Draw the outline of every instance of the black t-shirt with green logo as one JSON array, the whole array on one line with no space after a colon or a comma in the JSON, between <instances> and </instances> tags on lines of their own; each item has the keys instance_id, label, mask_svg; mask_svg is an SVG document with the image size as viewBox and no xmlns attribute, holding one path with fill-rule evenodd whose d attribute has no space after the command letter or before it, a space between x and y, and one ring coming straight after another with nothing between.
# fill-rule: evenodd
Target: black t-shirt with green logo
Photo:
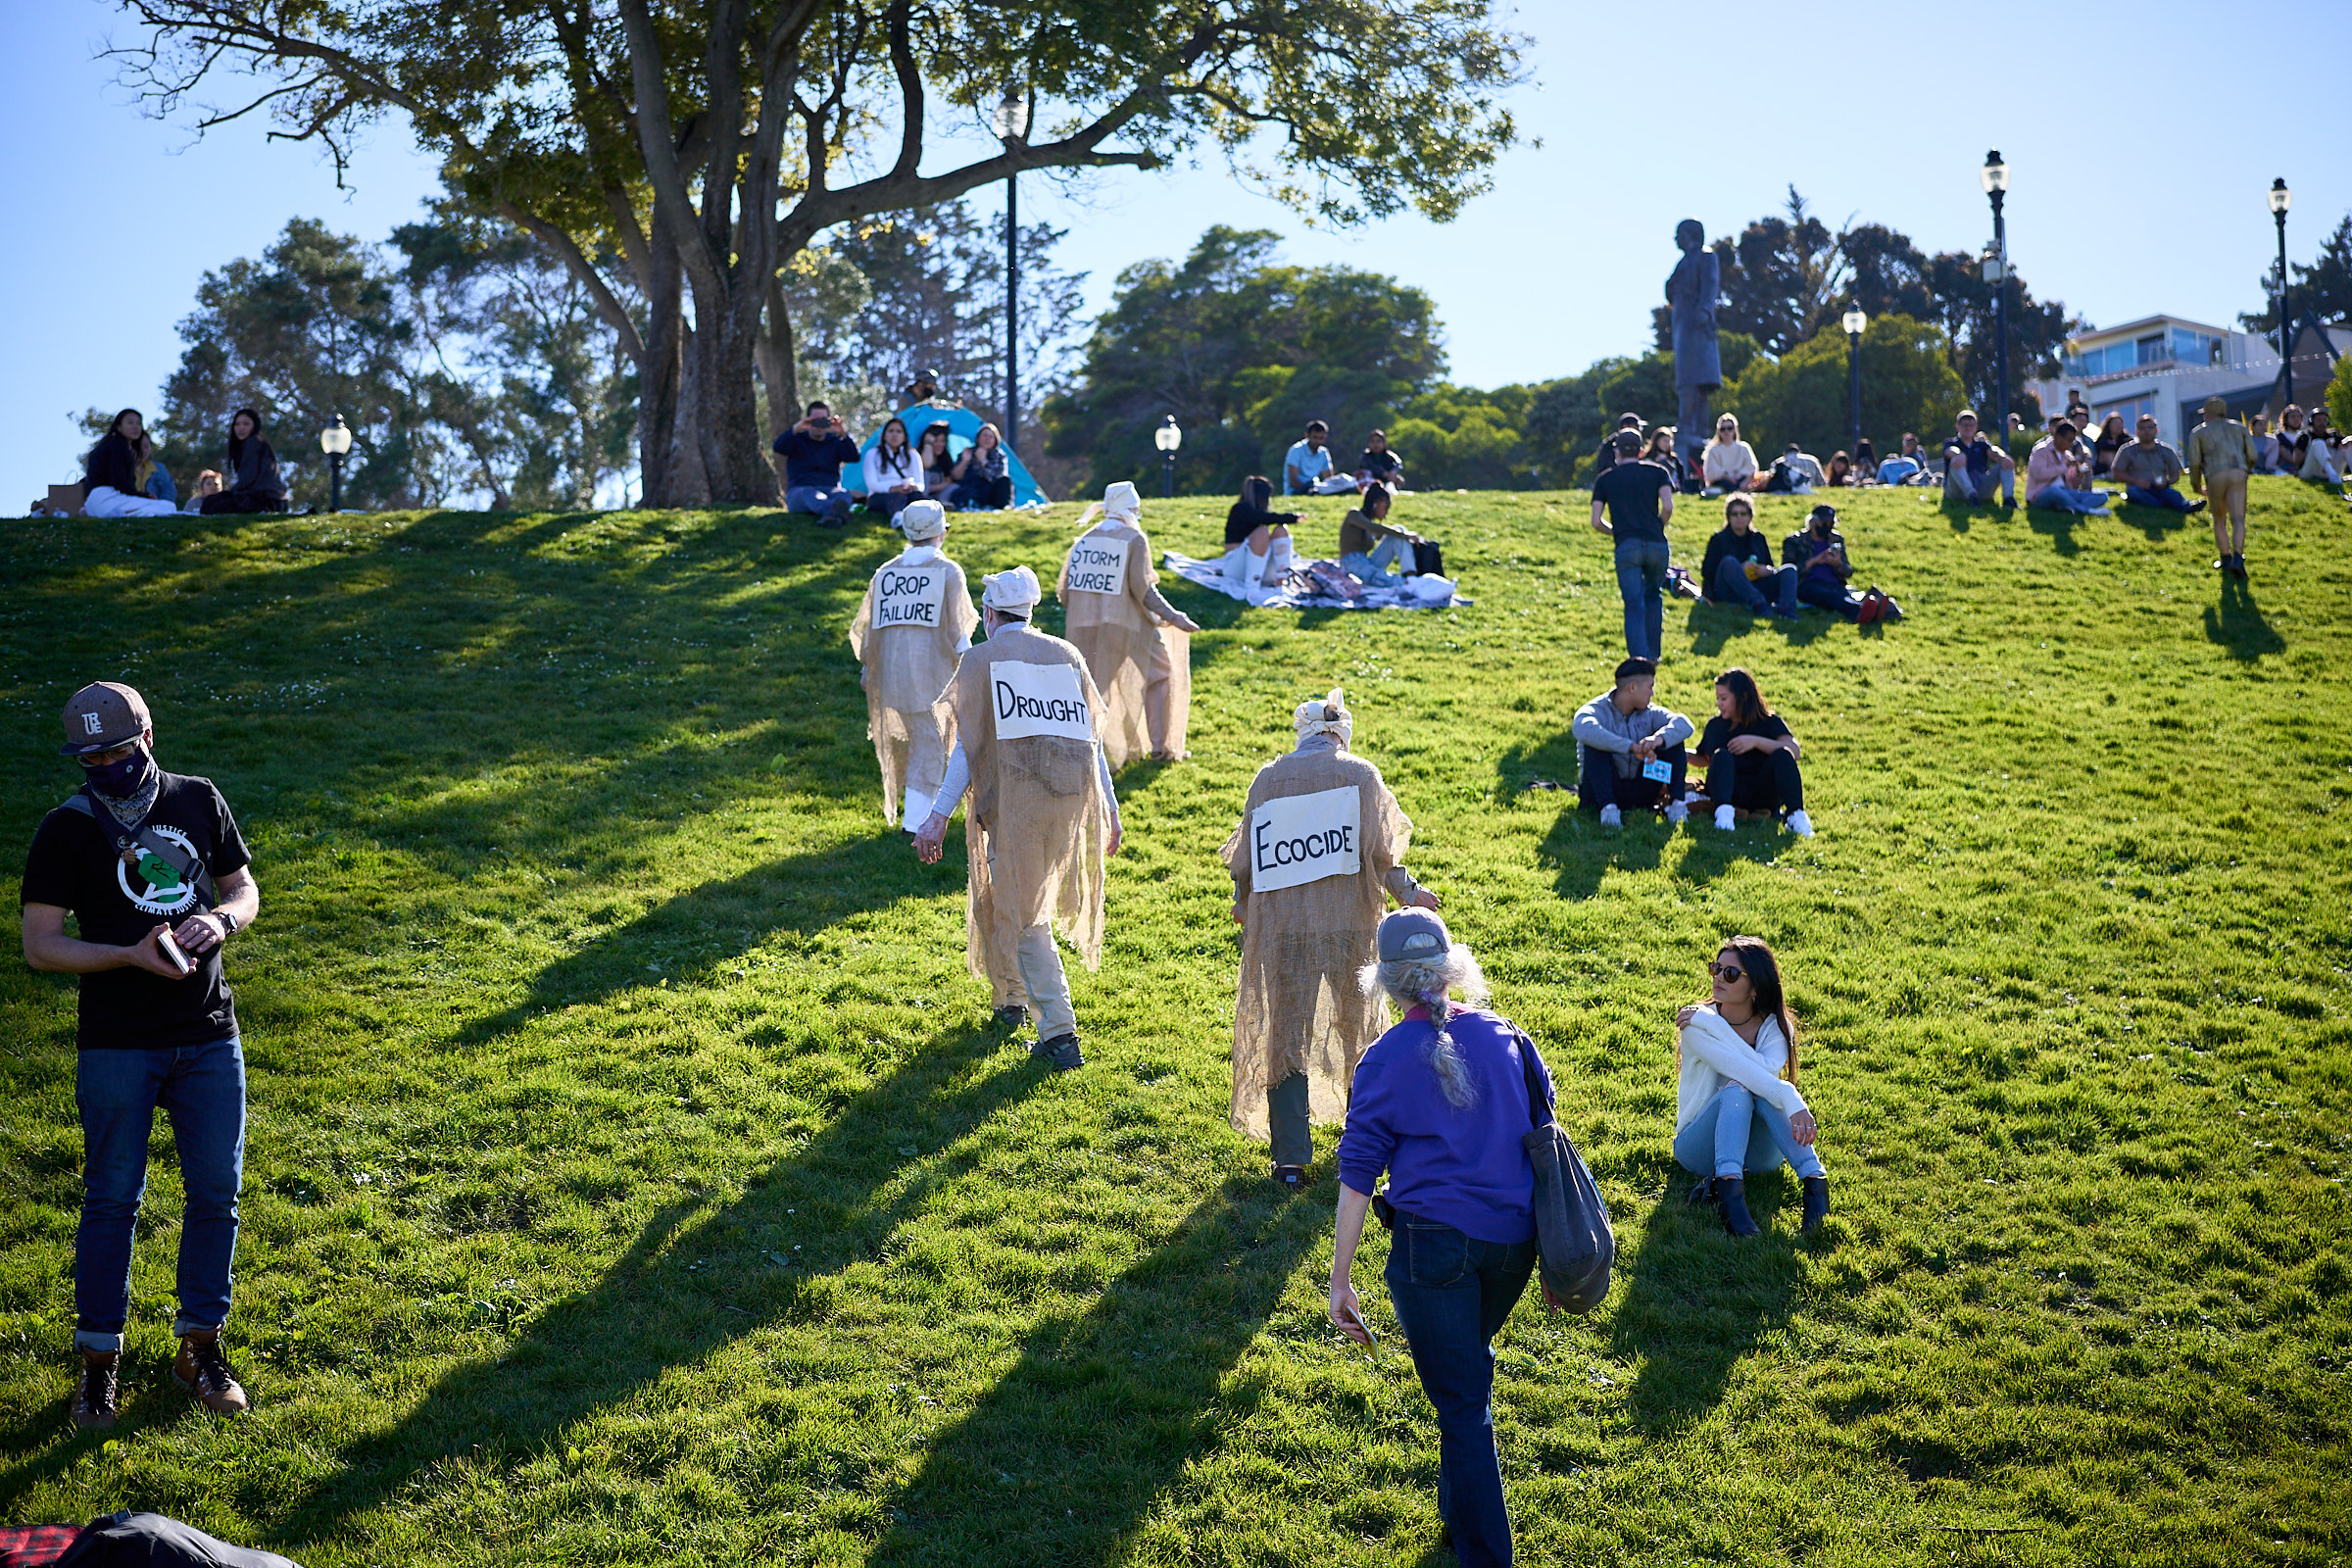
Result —
<instances>
[{"instance_id":1,"label":"black t-shirt with green logo","mask_svg":"<svg viewBox=\"0 0 2352 1568\"><path fill-rule=\"evenodd\" d=\"M30 849L21 890L22 903L60 906L74 913L82 941L129 947L159 923L173 926L214 906L160 858L140 851L137 867L123 864L104 826L81 811L61 807L44 816ZM133 966L80 976L79 1049L167 1049L210 1043L236 1033L232 995L223 977L220 945L196 959L196 973L172 980ZM252 859L223 797L209 779L164 772L145 828L198 858L216 881L247 866Z\"/></svg>"}]
</instances>

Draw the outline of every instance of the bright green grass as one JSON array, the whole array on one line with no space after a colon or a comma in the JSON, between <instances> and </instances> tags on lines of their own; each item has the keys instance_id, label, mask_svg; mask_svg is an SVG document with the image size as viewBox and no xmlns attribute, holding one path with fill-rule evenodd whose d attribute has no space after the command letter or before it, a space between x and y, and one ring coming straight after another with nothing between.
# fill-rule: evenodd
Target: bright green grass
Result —
<instances>
[{"instance_id":1,"label":"bright green grass","mask_svg":"<svg viewBox=\"0 0 2352 1568\"><path fill-rule=\"evenodd\" d=\"M1859 563L1911 611L1885 634L1673 606L1662 701L1703 714L1720 665L1748 664L1802 737L1819 839L1589 827L1528 778L1572 779L1566 724L1620 653L1614 581L1577 497L1414 497L1399 514L1444 540L1476 608L1367 616L1251 612L1174 583L1200 620L1192 761L1130 769L1103 971L1074 978L1090 1066L1053 1079L986 1031L987 994L962 971L962 854L927 870L883 824L845 625L887 536L824 533L763 512L9 525L0 551L7 865L71 779L52 752L62 697L86 677L127 677L154 705L165 762L220 780L252 840L265 913L231 948L253 1082L234 1348L257 1410L233 1424L196 1415L166 1377L177 1180L159 1128L120 1434L77 1441L65 1423L77 1161L70 983L0 965L0 1517L69 1521L126 1504L159 1508L313 1564L1391 1564L1435 1551L1435 1431L1380 1290L1377 1232L1357 1272L1383 1353L1350 1352L1322 1320L1333 1185L1288 1203L1224 1121L1236 937L1216 849L1299 698L1345 681L1371 756L1418 826L1412 860L1564 1083L1563 1111L1614 1203L1623 1251L1612 1299L1590 1321L1521 1307L1500 1338L1496 1420L1526 1562L2311 1563L2352 1554L2346 1444L2352 804L2352 591L2340 503L2258 480L2250 592L2216 585L2203 521L1952 517L1906 491L1856 497L1846 526ZM1763 1238L1736 1245L1680 1201L1669 1018L1723 934L1766 934L1790 968L1838 1211L1816 1246L1796 1239L1792 1183L1757 1181ZM1054 564L1074 512L958 521L951 541L969 568ZM1152 503L1159 544L1211 551L1223 505ZM1777 543L1800 506L1771 498L1762 524ZM1677 530L1694 560L1706 507Z\"/></svg>"}]
</instances>

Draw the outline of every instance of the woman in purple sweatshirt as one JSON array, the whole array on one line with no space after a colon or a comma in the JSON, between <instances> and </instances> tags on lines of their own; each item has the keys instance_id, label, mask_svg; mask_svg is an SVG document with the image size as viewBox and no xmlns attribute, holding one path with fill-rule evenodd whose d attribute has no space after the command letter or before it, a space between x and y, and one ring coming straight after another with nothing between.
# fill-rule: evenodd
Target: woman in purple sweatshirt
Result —
<instances>
[{"instance_id":1,"label":"woman in purple sweatshirt","mask_svg":"<svg viewBox=\"0 0 2352 1568\"><path fill-rule=\"evenodd\" d=\"M1366 971L1403 1011L1402 1020L1374 1043L1358 1064L1338 1161L1341 1181L1329 1311L1333 1322L1360 1344L1374 1343L1349 1277L1373 1191L1385 1169L1394 1234L1385 1275L1394 1311L1440 1428L1439 1510L1463 1568L1510 1564L1513 1548L1492 1423L1493 1339L1523 1293L1537 1259L1532 1168L1521 1142L1532 1122L1527 1082L1530 1071L1549 1102L1552 1081L1525 1033L1482 1007L1488 992L1476 959L1430 910L1414 907L1388 913L1378 928L1378 962Z\"/></svg>"}]
</instances>

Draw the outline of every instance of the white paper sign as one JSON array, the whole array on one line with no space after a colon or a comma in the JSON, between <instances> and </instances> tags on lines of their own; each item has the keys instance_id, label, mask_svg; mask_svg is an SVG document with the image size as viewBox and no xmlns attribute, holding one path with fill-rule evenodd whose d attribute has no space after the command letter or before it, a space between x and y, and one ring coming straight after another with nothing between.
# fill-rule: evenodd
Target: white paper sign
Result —
<instances>
[{"instance_id":1,"label":"white paper sign","mask_svg":"<svg viewBox=\"0 0 2352 1568\"><path fill-rule=\"evenodd\" d=\"M885 566L876 576L872 625L877 629L906 626L930 628L938 627L949 573L940 565L908 567L895 564Z\"/></svg>"},{"instance_id":2,"label":"white paper sign","mask_svg":"<svg viewBox=\"0 0 2352 1568\"><path fill-rule=\"evenodd\" d=\"M1091 741L1094 736L1077 666L1065 663L1032 663L1006 660L991 666L992 698L997 739L1003 741L1034 736L1050 736Z\"/></svg>"},{"instance_id":3,"label":"white paper sign","mask_svg":"<svg viewBox=\"0 0 2352 1568\"><path fill-rule=\"evenodd\" d=\"M1251 859L1251 890L1270 891L1301 885L1335 875L1353 875L1360 872L1360 790L1353 785L1263 803L1252 812L1249 847Z\"/></svg>"},{"instance_id":4,"label":"white paper sign","mask_svg":"<svg viewBox=\"0 0 2352 1568\"><path fill-rule=\"evenodd\" d=\"M1066 585L1073 590L1112 595L1124 592L1128 553L1132 539L1091 532L1079 538L1071 547L1066 569Z\"/></svg>"}]
</instances>

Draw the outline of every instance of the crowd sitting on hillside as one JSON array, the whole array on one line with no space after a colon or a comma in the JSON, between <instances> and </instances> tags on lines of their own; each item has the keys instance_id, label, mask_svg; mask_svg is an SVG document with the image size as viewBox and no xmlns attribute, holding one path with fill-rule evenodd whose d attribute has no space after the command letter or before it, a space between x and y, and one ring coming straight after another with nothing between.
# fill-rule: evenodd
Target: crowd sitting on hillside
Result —
<instances>
[{"instance_id":1,"label":"crowd sitting on hillside","mask_svg":"<svg viewBox=\"0 0 2352 1568\"><path fill-rule=\"evenodd\" d=\"M84 458L83 515L112 518L161 516L180 514L228 514L285 512L290 494L273 450L262 434L262 421L257 411L245 407L231 416L222 470L205 469L198 476L194 493L183 505L168 467L156 457L154 441L138 409L122 409Z\"/></svg>"}]
</instances>

